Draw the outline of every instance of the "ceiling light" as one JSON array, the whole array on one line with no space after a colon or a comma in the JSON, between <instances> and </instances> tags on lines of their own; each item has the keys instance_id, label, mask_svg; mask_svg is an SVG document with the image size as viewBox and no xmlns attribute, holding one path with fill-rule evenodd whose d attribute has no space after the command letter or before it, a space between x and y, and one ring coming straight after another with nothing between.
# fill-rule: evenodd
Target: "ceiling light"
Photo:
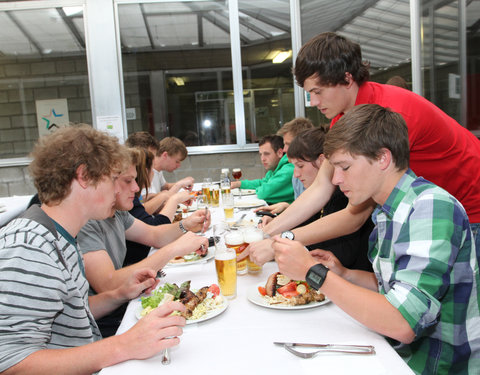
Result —
<instances>
[{"instance_id":1,"label":"ceiling light","mask_svg":"<svg viewBox=\"0 0 480 375\"><path fill-rule=\"evenodd\" d=\"M181 77L172 77L172 79L177 86L184 86L185 84L184 79Z\"/></svg>"},{"instance_id":2,"label":"ceiling light","mask_svg":"<svg viewBox=\"0 0 480 375\"><path fill-rule=\"evenodd\" d=\"M207 119L203 121L203 126L206 128L210 128L212 124L212 122L208 119Z\"/></svg>"},{"instance_id":3,"label":"ceiling light","mask_svg":"<svg viewBox=\"0 0 480 375\"><path fill-rule=\"evenodd\" d=\"M284 62L287 58L291 57L292 53L292 51L290 50L288 51L279 51L276 55L272 60L272 62L276 64Z\"/></svg>"}]
</instances>

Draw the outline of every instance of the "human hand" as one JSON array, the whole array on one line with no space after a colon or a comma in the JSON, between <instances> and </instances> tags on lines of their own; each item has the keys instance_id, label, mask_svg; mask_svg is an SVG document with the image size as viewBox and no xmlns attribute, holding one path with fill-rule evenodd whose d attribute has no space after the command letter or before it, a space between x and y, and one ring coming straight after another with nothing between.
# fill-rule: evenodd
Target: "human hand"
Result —
<instances>
[{"instance_id":1,"label":"human hand","mask_svg":"<svg viewBox=\"0 0 480 375\"><path fill-rule=\"evenodd\" d=\"M187 254L191 253L195 251L200 255L204 255L208 250L208 238L203 236L199 236L192 232L188 232L173 242L172 241L171 245L173 249L172 258L179 256L183 256Z\"/></svg>"},{"instance_id":2,"label":"human hand","mask_svg":"<svg viewBox=\"0 0 480 375\"><path fill-rule=\"evenodd\" d=\"M187 191L183 190L173 194L170 198L171 199L173 199L176 203L177 204L183 203L184 204L187 206L191 205L192 200L193 198L189 191Z\"/></svg>"},{"instance_id":3,"label":"human hand","mask_svg":"<svg viewBox=\"0 0 480 375\"><path fill-rule=\"evenodd\" d=\"M342 264L338 259L332 252L320 249L316 249L310 252L310 253L315 260L320 263L324 265L339 276L344 277L348 269L342 265Z\"/></svg>"},{"instance_id":4,"label":"human hand","mask_svg":"<svg viewBox=\"0 0 480 375\"><path fill-rule=\"evenodd\" d=\"M269 261L274 259L274 251L272 247L273 240L269 239L264 239L264 240L253 242L240 254L238 255L238 259L240 260L249 256L251 260L256 264L260 266L264 264Z\"/></svg>"},{"instance_id":5,"label":"human hand","mask_svg":"<svg viewBox=\"0 0 480 375\"><path fill-rule=\"evenodd\" d=\"M254 212L261 211L265 211L270 212L274 214L278 214L282 213L285 209L289 207L289 204L286 202L281 202L268 206L263 206L258 208L254 210Z\"/></svg>"},{"instance_id":6,"label":"human hand","mask_svg":"<svg viewBox=\"0 0 480 375\"><path fill-rule=\"evenodd\" d=\"M264 215L261 219L261 220L258 224L258 228L259 228L263 229L267 224L271 222L274 218L270 217L266 215Z\"/></svg>"},{"instance_id":7,"label":"human hand","mask_svg":"<svg viewBox=\"0 0 480 375\"><path fill-rule=\"evenodd\" d=\"M146 359L165 349L178 345L180 341L178 336L182 335L183 331L181 327L185 326L186 321L184 317L170 315L175 311L185 311L185 306L179 302L170 302L161 305L142 318L129 330L123 334L114 337L120 341L120 344L127 354L129 359Z\"/></svg>"},{"instance_id":8,"label":"human hand","mask_svg":"<svg viewBox=\"0 0 480 375\"><path fill-rule=\"evenodd\" d=\"M308 271L314 264L318 263L309 253L309 251L298 241L294 241L277 236L273 236L273 242L272 246L274 250L275 258L281 273L289 277L294 280L304 280Z\"/></svg>"},{"instance_id":9,"label":"human hand","mask_svg":"<svg viewBox=\"0 0 480 375\"><path fill-rule=\"evenodd\" d=\"M125 283L120 286L117 290L120 299L127 301L135 298L139 296L142 292L149 293L157 286L159 280L156 279L156 271L147 268L143 268L134 271L131 276L127 279Z\"/></svg>"},{"instance_id":10,"label":"human hand","mask_svg":"<svg viewBox=\"0 0 480 375\"><path fill-rule=\"evenodd\" d=\"M186 190L191 191L193 187L194 181L195 181L194 178L189 176L190 177L186 177L176 182L173 187L175 188L175 191L177 191L183 188Z\"/></svg>"},{"instance_id":11,"label":"human hand","mask_svg":"<svg viewBox=\"0 0 480 375\"><path fill-rule=\"evenodd\" d=\"M198 210L193 213L189 216L183 220L184 227L188 230L194 232L198 232L202 231L202 233L206 231L209 227L211 222L211 215L209 210L201 209L203 210Z\"/></svg>"}]
</instances>

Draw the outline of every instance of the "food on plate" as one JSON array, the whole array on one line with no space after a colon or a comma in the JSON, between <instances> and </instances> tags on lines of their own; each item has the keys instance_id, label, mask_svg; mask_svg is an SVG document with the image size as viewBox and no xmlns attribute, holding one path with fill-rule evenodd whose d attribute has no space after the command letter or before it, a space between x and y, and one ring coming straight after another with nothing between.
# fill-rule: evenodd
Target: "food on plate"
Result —
<instances>
[{"instance_id":1,"label":"food on plate","mask_svg":"<svg viewBox=\"0 0 480 375\"><path fill-rule=\"evenodd\" d=\"M183 256L179 256L175 257L168 262L174 264L178 263L182 263L196 261L201 259L205 257L208 253L208 251L204 251L201 249L199 249L195 251L190 253Z\"/></svg>"},{"instance_id":2,"label":"food on plate","mask_svg":"<svg viewBox=\"0 0 480 375\"><path fill-rule=\"evenodd\" d=\"M140 314L142 317L146 315L161 304L171 301L178 301L185 305L186 311L178 314L185 317L188 320L196 320L200 318L210 311L217 309L223 305L223 298L220 294L220 290L218 285L214 284L200 288L197 292L190 289L190 281L187 281L178 286L174 283L172 284L167 283L157 289L148 297L142 297L141 302L143 309Z\"/></svg>"},{"instance_id":3,"label":"food on plate","mask_svg":"<svg viewBox=\"0 0 480 375\"><path fill-rule=\"evenodd\" d=\"M269 304L280 304L293 306L300 305L305 305L311 302L321 302L325 300L325 295L309 287L305 281L292 280L279 272L277 272L269 276L265 285L265 287L258 287L259 292Z\"/></svg>"}]
</instances>

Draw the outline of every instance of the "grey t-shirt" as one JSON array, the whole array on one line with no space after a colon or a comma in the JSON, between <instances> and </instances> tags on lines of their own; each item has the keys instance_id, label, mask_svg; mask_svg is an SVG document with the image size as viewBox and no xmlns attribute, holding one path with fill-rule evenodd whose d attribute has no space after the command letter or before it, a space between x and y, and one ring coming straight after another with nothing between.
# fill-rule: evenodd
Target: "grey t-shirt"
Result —
<instances>
[{"instance_id":1,"label":"grey t-shirt","mask_svg":"<svg viewBox=\"0 0 480 375\"><path fill-rule=\"evenodd\" d=\"M125 231L134 223L134 217L127 211L116 211L114 217L108 218L104 220L89 220L85 226L81 230L78 234L77 239L79 248L83 254L90 252L101 250L106 250L110 257L114 265L115 269L121 269L126 255Z\"/></svg>"}]
</instances>

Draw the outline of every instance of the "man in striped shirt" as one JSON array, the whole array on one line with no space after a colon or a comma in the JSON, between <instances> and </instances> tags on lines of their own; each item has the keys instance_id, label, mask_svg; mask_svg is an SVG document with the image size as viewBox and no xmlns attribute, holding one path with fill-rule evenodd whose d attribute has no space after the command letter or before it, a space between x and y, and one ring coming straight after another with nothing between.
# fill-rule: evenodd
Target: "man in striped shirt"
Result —
<instances>
[{"instance_id":1,"label":"man in striped shirt","mask_svg":"<svg viewBox=\"0 0 480 375\"><path fill-rule=\"evenodd\" d=\"M30 168L42 205L35 205L0 230L0 373L72 373L91 374L107 366L130 359L141 359L149 357L168 347L178 344L185 318L169 315L175 310L184 311L182 304L174 303L157 310L124 334L102 340L95 319L108 313L130 299L137 297L144 290L150 291L157 283L152 269L139 269L122 285L110 291L90 297L82 257L77 247L75 237L88 219L103 219L113 215L116 190L115 180L124 168L127 157L125 150L115 139L88 126L76 126L57 130L51 135L41 138L35 148Z\"/></svg>"},{"instance_id":2,"label":"man in striped shirt","mask_svg":"<svg viewBox=\"0 0 480 375\"><path fill-rule=\"evenodd\" d=\"M375 104L358 105L343 116L327 135L324 145L325 154L334 168L333 183L339 186L354 206L371 199L378 205L372 215L375 227L370 237L369 258L372 262L374 273L347 269L328 251L318 250L308 253L299 242L278 238L273 246L280 271L293 279L305 279L313 288L320 288L338 306L366 326L390 338L393 346L416 374L477 374L480 367L480 339L479 288L480 282L478 263L479 252L475 247L467 214L460 202L443 189L415 174L409 167L409 145L407 127L401 115Z\"/></svg>"}]
</instances>

